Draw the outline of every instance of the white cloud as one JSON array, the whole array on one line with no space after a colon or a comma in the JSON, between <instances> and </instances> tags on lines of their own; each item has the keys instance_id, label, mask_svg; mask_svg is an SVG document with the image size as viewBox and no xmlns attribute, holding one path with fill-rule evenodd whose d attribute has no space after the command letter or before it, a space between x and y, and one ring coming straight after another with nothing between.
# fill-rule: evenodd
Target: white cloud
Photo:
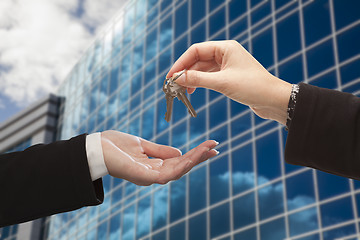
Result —
<instances>
[{"instance_id":1,"label":"white cloud","mask_svg":"<svg viewBox=\"0 0 360 240\"><path fill-rule=\"evenodd\" d=\"M116 1L106 0L99 1L89 0L32 0L26 1L0 0L0 87L2 94L9 98L20 106L24 106L49 92L54 92L59 84L66 76L79 59L101 28L124 4L125 0Z\"/></svg>"}]
</instances>

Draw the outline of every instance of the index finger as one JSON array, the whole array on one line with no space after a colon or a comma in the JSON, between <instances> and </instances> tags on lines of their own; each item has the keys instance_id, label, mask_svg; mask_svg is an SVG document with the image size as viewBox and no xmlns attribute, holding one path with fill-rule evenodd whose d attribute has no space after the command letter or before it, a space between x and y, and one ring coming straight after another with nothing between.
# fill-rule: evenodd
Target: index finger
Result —
<instances>
[{"instance_id":1,"label":"index finger","mask_svg":"<svg viewBox=\"0 0 360 240\"><path fill-rule=\"evenodd\" d=\"M174 64L171 68L166 77L169 78L175 73L185 69L188 69L197 62L202 61L207 61L214 60L218 63L221 64L223 49L222 41L212 41L208 42L198 43L192 45L189 49L184 52Z\"/></svg>"}]
</instances>

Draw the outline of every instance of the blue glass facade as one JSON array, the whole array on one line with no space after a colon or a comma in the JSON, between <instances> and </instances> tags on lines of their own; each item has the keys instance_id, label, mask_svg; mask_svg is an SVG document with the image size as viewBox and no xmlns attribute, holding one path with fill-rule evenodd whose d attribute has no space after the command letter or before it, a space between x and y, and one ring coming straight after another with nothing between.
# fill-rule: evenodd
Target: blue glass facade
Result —
<instances>
[{"instance_id":1,"label":"blue glass facade","mask_svg":"<svg viewBox=\"0 0 360 240\"><path fill-rule=\"evenodd\" d=\"M284 127L274 122L258 118L246 107L210 90L198 89L189 97L198 114L198 118L191 118L180 101L175 101L172 121L168 124L164 118L166 103L161 87L166 74L172 64L191 44L207 40L236 39L271 72L293 84L302 81L318 86L360 94L360 3L356 1L328 0L302 0L296 1L274 0L176 0L134 0L129 2L109 24L73 69L58 93L67 99L61 107L63 113L59 121L59 138L66 139L78 134L114 129L143 137L149 140L178 147L185 152L207 139L215 139L221 143L218 147L220 154L215 158L202 164L178 181L162 186L138 187L131 183L109 177L104 177L105 201L102 205L50 217L49 239L231 239L296 239L300 240L357 239L359 232L360 186L359 182L317 171L284 163L284 145L287 137Z\"/></svg>"}]
</instances>

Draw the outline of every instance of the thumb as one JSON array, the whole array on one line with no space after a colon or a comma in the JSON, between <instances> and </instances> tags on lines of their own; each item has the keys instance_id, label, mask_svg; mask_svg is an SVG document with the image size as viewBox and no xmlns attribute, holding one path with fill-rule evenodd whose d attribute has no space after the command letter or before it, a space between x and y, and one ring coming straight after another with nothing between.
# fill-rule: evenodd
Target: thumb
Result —
<instances>
[{"instance_id":1,"label":"thumb","mask_svg":"<svg viewBox=\"0 0 360 240\"><path fill-rule=\"evenodd\" d=\"M199 87L208 88L213 90L218 91L218 89L221 84L221 78L218 77L216 72L205 72L194 70L186 70L185 73L180 76L175 82L180 85L189 88L195 88ZM177 73L173 74L176 75Z\"/></svg>"}]
</instances>

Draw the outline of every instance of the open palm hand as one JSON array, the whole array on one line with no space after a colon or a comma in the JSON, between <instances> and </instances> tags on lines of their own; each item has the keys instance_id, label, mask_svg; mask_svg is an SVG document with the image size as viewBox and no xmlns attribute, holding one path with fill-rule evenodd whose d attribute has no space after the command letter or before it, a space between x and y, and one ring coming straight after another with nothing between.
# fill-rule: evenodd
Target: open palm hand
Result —
<instances>
[{"instance_id":1,"label":"open palm hand","mask_svg":"<svg viewBox=\"0 0 360 240\"><path fill-rule=\"evenodd\" d=\"M189 171L198 164L212 157L216 156L218 152L214 148L218 143L212 140L206 141L183 155L178 149L168 146L156 144L139 137L116 131L106 131L102 133L102 144L105 163L110 174L114 177L125 179L138 185L150 185L154 183L165 184L170 181L178 179Z\"/></svg>"}]
</instances>

